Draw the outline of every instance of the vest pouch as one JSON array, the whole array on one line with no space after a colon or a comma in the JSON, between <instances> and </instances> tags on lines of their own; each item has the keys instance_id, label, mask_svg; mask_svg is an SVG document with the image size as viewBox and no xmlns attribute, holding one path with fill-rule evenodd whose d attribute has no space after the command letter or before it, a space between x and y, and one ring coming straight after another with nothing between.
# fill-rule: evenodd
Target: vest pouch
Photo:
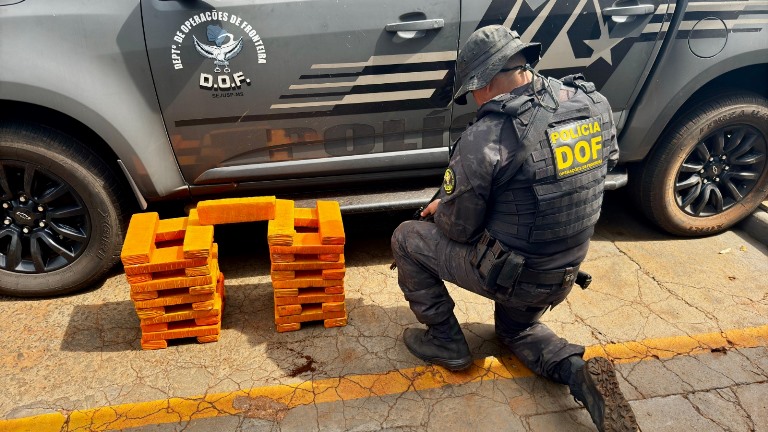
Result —
<instances>
[{"instance_id":1,"label":"vest pouch","mask_svg":"<svg viewBox=\"0 0 768 432\"><path fill-rule=\"evenodd\" d=\"M485 290L489 292L493 298L501 297L502 298L510 296L514 291L517 280L523 268L525 260L524 257L513 252L504 250L499 242L492 239L486 235L477 245L478 248L471 262L477 268L480 275L483 279Z\"/></svg>"},{"instance_id":2,"label":"vest pouch","mask_svg":"<svg viewBox=\"0 0 768 432\"><path fill-rule=\"evenodd\" d=\"M485 253L479 253L477 260L473 262L484 282L484 286L487 291L494 292L496 291L497 280L506 262L506 259L509 253L503 250L497 253L493 253L489 248Z\"/></svg>"},{"instance_id":3,"label":"vest pouch","mask_svg":"<svg viewBox=\"0 0 768 432\"><path fill-rule=\"evenodd\" d=\"M509 252L505 259L496 281L496 285L497 294L503 297L512 297L520 275L526 262L524 257L513 252Z\"/></svg>"}]
</instances>

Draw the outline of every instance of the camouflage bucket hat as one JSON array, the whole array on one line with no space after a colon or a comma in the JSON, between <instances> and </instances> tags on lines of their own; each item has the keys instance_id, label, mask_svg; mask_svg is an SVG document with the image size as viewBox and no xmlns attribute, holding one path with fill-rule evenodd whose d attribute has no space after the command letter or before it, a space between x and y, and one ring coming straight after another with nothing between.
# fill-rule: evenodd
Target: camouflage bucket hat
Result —
<instances>
[{"instance_id":1,"label":"camouflage bucket hat","mask_svg":"<svg viewBox=\"0 0 768 432\"><path fill-rule=\"evenodd\" d=\"M542 45L538 43L524 43L516 32L500 25L491 25L476 30L469 38L460 52L457 59L457 81L462 84L454 97L455 103L462 105L466 104L466 96L468 92L485 87L503 67L511 57L520 52L525 56L526 62L532 66L539 60Z\"/></svg>"}]
</instances>

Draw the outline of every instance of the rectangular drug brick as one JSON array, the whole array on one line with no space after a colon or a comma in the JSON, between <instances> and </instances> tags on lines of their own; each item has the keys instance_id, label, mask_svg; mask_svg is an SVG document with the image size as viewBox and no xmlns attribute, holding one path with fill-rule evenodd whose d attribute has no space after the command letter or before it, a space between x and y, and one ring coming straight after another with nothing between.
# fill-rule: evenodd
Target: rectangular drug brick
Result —
<instances>
[{"instance_id":1,"label":"rectangular drug brick","mask_svg":"<svg viewBox=\"0 0 768 432\"><path fill-rule=\"evenodd\" d=\"M284 316L297 315L302 312L302 306L297 304L298 305L276 305L276 313L280 316Z\"/></svg>"},{"instance_id":2,"label":"rectangular drug brick","mask_svg":"<svg viewBox=\"0 0 768 432\"><path fill-rule=\"evenodd\" d=\"M190 259L185 259L183 255L183 246L158 247L153 253L150 263L127 266L123 267L126 275L135 275L149 273L165 272L206 265L208 261L206 257Z\"/></svg>"},{"instance_id":3,"label":"rectangular drug brick","mask_svg":"<svg viewBox=\"0 0 768 432\"><path fill-rule=\"evenodd\" d=\"M278 334L279 333L300 330L301 326L300 323L290 323L286 324L278 324L276 325Z\"/></svg>"},{"instance_id":4,"label":"rectangular drug brick","mask_svg":"<svg viewBox=\"0 0 768 432\"><path fill-rule=\"evenodd\" d=\"M324 313L329 312L333 312L344 311L345 309L345 304L342 300L342 302L327 303L323 303L321 307L322 307L322 312Z\"/></svg>"},{"instance_id":5,"label":"rectangular drug brick","mask_svg":"<svg viewBox=\"0 0 768 432\"><path fill-rule=\"evenodd\" d=\"M267 239L269 245L290 246L293 244L293 238L296 233L294 226L294 201L290 200L276 200L275 207L275 212L274 219L268 222L268 230Z\"/></svg>"},{"instance_id":6,"label":"rectangular drug brick","mask_svg":"<svg viewBox=\"0 0 768 432\"><path fill-rule=\"evenodd\" d=\"M134 214L131 218L124 242L121 252L121 260L124 265L131 265L142 264L150 262L152 254L155 249L155 235L159 221L159 217L158 213L152 212Z\"/></svg>"},{"instance_id":7,"label":"rectangular drug brick","mask_svg":"<svg viewBox=\"0 0 768 432\"><path fill-rule=\"evenodd\" d=\"M183 239L185 235L188 219L187 217L178 217L180 218L175 218L160 220L158 226L155 236L155 243L177 240Z\"/></svg>"},{"instance_id":8,"label":"rectangular drug brick","mask_svg":"<svg viewBox=\"0 0 768 432\"><path fill-rule=\"evenodd\" d=\"M163 340L151 341L145 341L141 340L141 346L143 350L150 350L163 349L167 348L167 341Z\"/></svg>"},{"instance_id":9,"label":"rectangular drug brick","mask_svg":"<svg viewBox=\"0 0 768 432\"><path fill-rule=\"evenodd\" d=\"M273 271L269 274L271 275L271 280L274 281L290 280L295 279L295 271Z\"/></svg>"},{"instance_id":10,"label":"rectangular drug brick","mask_svg":"<svg viewBox=\"0 0 768 432\"><path fill-rule=\"evenodd\" d=\"M345 269L340 269L303 270L285 271L271 271L271 278L273 282L281 281L302 280L319 278L326 280L334 280L339 281L343 279L345 274ZM342 283L341 282L322 285L325 286L330 286ZM303 287L297 284L295 288L301 288ZM317 286L319 285L308 285L304 287Z\"/></svg>"},{"instance_id":11,"label":"rectangular drug brick","mask_svg":"<svg viewBox=\"0 0 768 432\"><path fill-rule=\"evenodd\" d=\"M142 332L142 341L165 340L192 337L215 335L220 335L221 323L205 326L196 326L193 321L183 321L181 322L174 322L168 323L167 329L163 331L151 332Z\"/></svg>"},{"instance_id":12,"label":"rectangular drug brick","mask_svg":"<svg viewBox=\"0 0 768 432\"><path fill-rule=\"evenodd\" d=\"M299 295L299 289L297 288L291 288L287 289L276 289L274 290L274 294L275 298L282 297L295 297Z\"/></svg>"},{"instance_id":13,"label":"rectangular drug brick","mask_svg":"<svg viewBox=\"0 0 768 432\"><path fill-rule=\"evenodd\" d=\"M222 275L219 269L218 260L213 259L211 263L210 274L212 281L210 284L193 286L189 288L190 294L195 295L200 294L204 294L216 292L218 287L221 283Z\"/></svg>"},{"instance_id":14,"label":"rectangular drug brick","mask_svg":"<svg viewBox=\"0 0 768 432\"><path fill-rule=\"evenodd\" d=\"M292 254L276 253L272 253L274 254L270 254L270 259L272 263L285 263L294 262L295 260L295 255L291 253Z\"/></svg>"},{"instance_id":15,"label":"rectangular drug brick","mask_svg":"<svg viewBox=\"0 0 768 432\"><path fill-rule=\"evenodd\" d=\"M218 266L218 257L217 248L217 244L214 242L211 254L208 258L205 265L190 267L185 267L185 275L189 277L200 276L211 274L211 271L214 265Z\"/></svg>"},{"instance_id":16,"label":"rectangular drug brick","mask_svg":"<svg viewBox=\"0 0 768 432\"><path fill-rule=\"evenodd\" d=\"M347 325L347 318L345 315L345 317L329 319L324 320L324 328L342 327Z\"/></svg>"},{"instance_id":17,"label":"rectangular drug brick","mask_svg":"<svg viewBox=\"0 0 768 432\"><path fill-rule=\"evenodd\" d=\"M185 236L183 246L184 259L203 258L207 258L210 254L212 248L214 231L213 226L188 226Z\"/></svg>"},{"instance_id":18,"label":"rectangular drug brick","mask_svg":"<svg viewBox=\"0 0 768 432\"><path fill-rule=\"evenodd\" d=\"M275 218L275 202L276 200L274 196L260 196L262 197L232 198L202 201L197 204L197 211L200 223L201 225L211 225L248 222L271 220Z\"/></svg>"},{"instance_id":19,"label":"rectangular drug brick","mask_svg":"<svg viewBox=\"0 0 768 432\"><path fill-rule=\"evenodd\" d=\"M328 280L322 279L322 274L318 274L310 277L306 276L300 278L296 278L291 280L277 281L272 282L274 289L303 288L336 286L340 284L341 280Z\"/></svg>"},{"instance_id":20,"label":"rectangular drug brick","mask_svg":"<svg viewBox=\"0 0 768 432\"><path fill-rule=\"evenodd\" d=\"M308 270L341 269L345 269L345 260L343 255L340 255L338 261L329 262L318 259L317 255L295 255L295 259L290 262L273 262L271 265L271 271L285 271Z\"/></svg>"},{"instance_id":21,"label":"rectangular drug brick","mask_svg":"<svg viewBox=\"0 0 768 432\"><path fill-rule=\"evenodd\" d=\"M141 321L141 325L145 325L184 320L202 318L220 315L223 304L223 299L220 295L216 295L214 302L214 307L206 311L197 311L193 309L191 304L184 304L136 310L137 314Z\"/></svg>"},{"instance_id":22,"label":"rectangular drug brick","mask_svg":"<svg viewBox=\"0 0 768 432\"><path fill-rule=\"evenodd\" d=\"M343 293L339 294L326 294L323 288L306 288L308 289L297 290L299 294L292 296L287 295L275 296L274 301L276 305L308 304L311 303L333 303L344 302L345 296Z\"/></svg>"},{"instance_id":23,"label":"rectangular drug brick","mask_svg":"<svg viewBox=\"0 0 768 432\"><path fill-rule=\"evenodd\" d=\"M176 271L156 273L151 281L131 285L131 292L134 293L153 291L169 290L188 287L192 287L208 285L214 283L215 279L212 275L208 275L191 277L187 277L182 269Z\"/></svg>"},{"instance_id":24,"label":"rectangular drug brick","mask_svg":"<svg viewBox=\"0 0 768 432\"><path fill-rule=\"evenodd\" d=\"M137 310L165 306L184 304L205 303L210 302L210 306L208 310L212 309L215 298L215 294L204 294L194 295L189 293L187 288L180 288L182 289L157 291L157 297L152 299L142 300L138 300L134 299L134 306ZM201 310L200 307L194 310Z\"/></svg>"},{"instance_id":25,"label":"rectangular drug brick","mask_svg":"<svg viewBox=\"0 0 768 432\"><path fill-rule=\"evenodd\" d=\"M321 240L321 244L326 245L345 245L345 236L340 208L338 201L323 201L317 200L318 229Z\"/></svg>"},{"instance_id":26,"label":"rectangular drug brick","mask_svg":"<svg viewBox=\"0 0 768 432\"><path fill-rule=\"evenodd\" d=\"M129 284L135 284L140 283L147 282L152 280L152 274L150 273L144 273L142 274L130 275L126 275L126 279Z\"/></svg>"},{"instance_id":27,"label":"rectangular drug brick","mask_svg":"<svg viewBox=\"0 0 768 432\"><path fill-rule=\"evenodd\" d=\"M337 286L334 286L324 287L324 292L327 294L344 294L344 287L341 285Z\"/></svg>"},{"instance_id":28,"label":"rectangular drug brick","mask_svg":"<svg viewBox=\"0 0 768 432\"><path fill-rule=\"evenodd\" d=\"M338 262L340 261L343 254L319 254L318 256L318 260L328 262Z\"/></svg>"},{"instance_id":29,"label":"rectangular drug brick","mask_svg":"<svg viewBox=\"0 0 768 432\"><path fill-rule=\"evenodd\" d=\"M306 228L318 228L318 217L316 208L294 208L294 227L299 228L299 227Z\"/></svg>"},{"instance_id":30,"label":"rectangular drug brick","mask_svg":"<svg viewBox=\"0 0 768 432\"><path fill-rule=\"evenodd\" d=\"M345 274L345 268L339 269L322 269L322 278L328 280L340 280L344 278Z\"/></svg>"},{"instance_id":31,"label":"rectangular drug brick","mask_svg":"<svg viewBox=\"0 0 768 432\"><path fill-rule=\"evenodd\" d=\"M293 238L293 246L270 246L270 254L340 254L344 253L344 245L325 245L321 244L321 239L319 233L296 233Z\"/></svg>"},{"instance_id":32,"label":"rectangular drug brick","mask_svg":"<svg viewBox=\"0 0 768 432\"><path fill-rule=\"evenodd\" d=\"M198 210L194 208L189 211L187 226L200 226L201 224L199 220Z\"/></svg>"},{"instance_id":33,"label":"rectangular drug brick","mask_svg":"<svg viewBox=\"0 0 768 432\"><path fill-rule=\"evenodd\" d=\"M304 322L346 317L346 311L327 312L323 313L321 305L311 305L304 307L300 314L287 316L279 316L275 310L275 323L280 324L299 323Z\"/></svg>"},{"instance_id":34,"label":"rectangular drug brick","mask_svg":"<svg viewBox=\"0 0 768 432\"><path fill-rule=\"evenodd\" d=\"M171 328L171 324L193 326L207 326L219 324L221 320L221 308L202 312L192 311L199 314L208 314L196 317L168 320L156 322L148 322L151 320L142 320L140 326L143 333L152 332L166 331Z\"/></svg>"}]
</instances>

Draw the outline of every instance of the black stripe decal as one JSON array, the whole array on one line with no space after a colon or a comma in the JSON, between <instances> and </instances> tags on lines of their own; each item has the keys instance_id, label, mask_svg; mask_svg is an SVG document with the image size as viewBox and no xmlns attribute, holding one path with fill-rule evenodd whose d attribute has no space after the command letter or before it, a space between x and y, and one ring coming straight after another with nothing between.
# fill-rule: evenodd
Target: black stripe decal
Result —
<instances>
[{"instance_id":1,"label":"black stripe decal","mask_svg":"<svg viewBox=\"0 0 768 432\"><path fill-rule=\"evenodd\" d=\"M490 25L502 25L510 13L514 2L509 0L493 0L476 28L477 29ZM468 6L472 3L467 1L463 3ZM521 2L525 0L517 0Z\"/></svg>"},{"instance_id":2,"label":"black stripe decal","mask_svg":"<svg viewBox=\"0 0 768 432\"><path fill-rule=\"evenodd\" d=\"M685 30L677 32L677 39L685 39L689 38L694 39L719 38L723 37L724 30L696 30L693 36L690 34L694 32L690 30ZM763 29L759 28L743 28L741 29L727 29L727 33L742 33L759 32Z\"/></svg>"},{"instance_id":3,"label":"black stripe decal","mask_svg":"<svg viewBox=\"0 0 768 432\"><path fill-rule=\"evenodd\" d=\"M768 14L768 10L760 11L752 11L748 12L740 11L720 11L714 10L712 11L704 11L686 12L684 16L684 21L697 21L708 18L718 18L724 20L736 20L743 15L747 14L750 15L755 15Z\"/></svg>"},{"instance_id":4,"label":"black stripe decal","mask_svg":"<svg viewBox=\"0 0 768 432\"><path fill-rule=\"evenodd\" d=\"M301 75L299 79L328 79L339 78L356 77L366 75L375 75L397 73L419 72L451 69L455 66L455 61L443 61L439 62L432 62L390 65L366 66L362 71L356 72L331 73L308 75Z\"/></svg>"},{"instance_id":5,"label":"black stripe decal","mask_svg":"<svg viewBox=\"0 0 768 432\"><path fill-rule=\"evenodd\" d=\"M424 81L397 83L370 85L363 85L355 86L349 91L322 92L280 95L280 99L291 99L310 98L325 97L344 96L352 94L363 94L425 89L431 88L435 89L445 84L445 80L431 80L429 81Z\"/></svg>"},{"instance_id":6,"label":"black stripe decal","mask_svg":"<svg viewBox=\"0 0 768 432\"><path fill-rule=\"evenodd\" d=\"M272 114L237 116L179 120L174 122L175 127L183 127L219 124L228 124L242 122L252 122L276 120L298 119L374 113L418 110L425 109L443 108L448 104L439 105L433 101L432 99L425 99L409 101L394 101L341 105L325 111L318 111Z\"/></svg>"}]
</instances>

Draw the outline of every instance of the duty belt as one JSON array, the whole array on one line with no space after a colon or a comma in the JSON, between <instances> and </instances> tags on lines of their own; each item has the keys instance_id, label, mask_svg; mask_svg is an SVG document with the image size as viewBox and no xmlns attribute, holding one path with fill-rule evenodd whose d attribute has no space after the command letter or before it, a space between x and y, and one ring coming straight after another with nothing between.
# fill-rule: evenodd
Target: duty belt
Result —
<instances>
[{"instance_id":1,"label":"duty belt","mask_svg":"<svg viewBox=\"0 0 768 432\"><path fill-rule=\"evenodd\" d=\"M517 282L551 285L552 284L561 284L564 288L569 286L576 281L579 271L579 266L569 267L560 270L540 271L532 270L524 267L521 272Z\"/></svg>"},{"instance_id":2,"label":"duty belt","mask_svg":"<svg viewBox=\"0 0 768 432\"><path fill-rule=\"evenodd\" d=\"M585 290L590 285L592 278L588 273L579 271L579 265L562 269L542 271L534 270L524 267L521 268L518 275L514 279L516 283L522 282L527 283L547 285L560 284L565 288L575 283ZM505 250L499 241L490 236L487 232L484 232L477 244L477 252L475 260L472 264L478 267L482 276L486 277L489 272L486 265L490 260L482 260L486 253L490 254L494 259L503 260L508 258L510 254L520 256L513 252ZM521 264L524 260L520 257Z\"/></svg>"}]
</instances>

